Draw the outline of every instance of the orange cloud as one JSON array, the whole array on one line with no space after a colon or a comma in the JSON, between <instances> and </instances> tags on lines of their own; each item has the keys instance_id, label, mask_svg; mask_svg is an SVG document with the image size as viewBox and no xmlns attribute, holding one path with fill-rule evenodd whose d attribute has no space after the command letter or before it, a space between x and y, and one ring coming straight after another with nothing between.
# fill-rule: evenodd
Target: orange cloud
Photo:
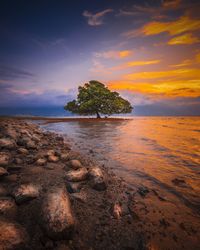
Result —
<instances>
[{"instance_id":1,"label":"orange cloud","mask_svg":"<svg viewBox=\"0 0 200 250\"><path fill-rule=\"evenodd\" d=\"M196 62L199 63L200 63L200 53L197 53L196 58Z\"/></svg>"},{"instance_id":2,"label":"orange cloud","mask_svg":"<svg viewBox=\"0 0 200 250\"><path fill-rule=\"evenodd\" d=\"M147 61L132 61L122 64L118 66L112 67L111 70L121 70L132 67L137 66L143 66L148 65L157 64L161 61L159 60L151 60Z\"/></svg>"},{"instance_id":3,"label":"orange cloud","mask_svg":"<svg viewBox=\"0 0 200 250\"><path fill-rule=\"evenodd\" d=\"M183 79L189 78L193 79L194 78L200 78L200 69L178 69L176 70L163 71L149 72L139 72L131 74L128 74L124 76L124 79L129 80L147 79L151 79L168 78L172 77L175 78L185 78Z\"/></svg>"},{"instance_id":4,"label":"orange cloud","mask_svg":"<svg viewBox=\"0 0 200 250\"><path fill-rule=\"evenodd\" d=\"M109 83L108 86L110 89L117 90L127 90L148 95L155 95L158 97L156 98L165 96L170 97L196 97L200 96L200 81L199 79L197 80L183 80L161 81L153 84L151 83L146 82L138 83L130 81L114 81Z\"/></svg>"},{"instance_id":5,"label":"orange cloud","mask_svg":"<svg viewBox=\"0 0 200 250\"><path fill-rule=\"evenodd\" d=\"M99 58L102 57L100 58L111 59L119 59L128 57L132 55L133 53L133 51L129 50L122 50L118 51L110 50L111 51L99 52L95 53L95 57Z\"/></svg>"},{"instance_id":6,"label":"orange cloud","mask_svg":"<svg viewBox=\"0 0 200 250\"><path fill-rule=\"evenodd\" d=\"M192 44L200 42L200 40L196 37L194 37L191 33L188 33L184 34L180 36L175 37L168 41L168 44L171 45L187 44Z\"/></svg>"},{"instance_id":7,"label":"orange cloud","mask_svg":"<svg viewBox=\"0 0 200 250\"><path fill-rule=\"evenodd\" d=\"M188 16L183 16L178 19L174 21L164 22L160 22L156 21L150 22L144 25L141 29L137 30L132 30L125 33L123 34L126 36L130 38L141 34L146 36L155 35L165 32L169 33L171 35L178 35L185 32L199 30L200 28L200 20L198 19L193 19Z\"/></svg>"},{"instance_id":8,"label":"orange cloud","mask_svg":"<svg viewBox=\"0 0 200 250\"><path fill-rule=\"evenodd\" d=\"M187 59L182 62L178 64L172 65L169 66L173 67L183 67L193 64L193 61L189 59Z\"/></svg>"},{"instance_id":9,"label":"orange cloud","mask_svg":"<svg viewBox=\"0 0 200 250\"><path fill-rule=\"evenodd\" d=\"M166 9L175 9L180 5L181 1L182 0L164 0L162 4L162 6Z\"/></svg>"}]
</instances>

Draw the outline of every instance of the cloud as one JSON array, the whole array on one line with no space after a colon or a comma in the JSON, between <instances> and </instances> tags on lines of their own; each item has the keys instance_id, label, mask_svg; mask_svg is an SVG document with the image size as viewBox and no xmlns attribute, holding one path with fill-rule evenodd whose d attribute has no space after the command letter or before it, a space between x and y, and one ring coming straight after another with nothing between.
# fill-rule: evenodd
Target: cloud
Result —
<instances>
[{"instance_id":1,"label":"cloud","mask_svg":"<svg viewBox=\"0 0 200 250\"><path fill-rule=\"evenodd\" d=\"M180 63L178 64L170 65L170 67L184 67L190 65L194 64L193 63L193 61L189 59L185 59L187 60L184 60Z\"/></svg>"},{"instance_id":2,"label":"cloud","mask_svg":"<svg viewBox=\"0 0 200 250\"><path fill-rule=\"evenodd\" d=\"M120 50L118 51L112 50L108 51L102 52L97 52L95 53L95 57L99 58L110 59L120 59L128 57L132 55L134 53L130 50Z\"/></svg>"},{"instance_id":3,"label":"cloud","mask_svg":"<svg viewBox=\"0 0 200 250\"><path fill-rule=\"evenodd\" d=\"M118 66L112 67L111 70L121 70L137 66L143 66L156 64L160 63L160 60L149 60L145 61L133 61L127 62Z\"/></svg>"},{"instance_id":4,"label":"cloud","mask_svg":"<svg viewBox=\"0 0 200 250\"><path fill-rule=\"evenodd\" d=\"M109 69L102 64L99 60L94 59L92 63L93 63L92 68L90 68L90 72L97 74L103 75L101 74L103 74L107 75L113 73L109 70L111 69Z\"/></svg>"},{"instance_id":5,"label":"cloud","mask_svg":"<svg viewBox=\"0 0 200 250\"><path fill-rule=\"evenodd\" d=\"M188 68L190 69L184 68L186 69L180 69L164 71L146 72L139 72L131 74L128 74L124 76L124 79L128 80L149 79L169 78L183 78L199 79L200 77L200 69L192 68Z\"/></svg>"},{"instance_id":6,"label":"cloud","mask_svg":"<svg viewBox=\"0 0 200 250\"><path fill-rule=\"evenodd\" d=\"M142 82L126 81L120 80L122 81L117 81L109 82L107 86L111 89L118 90L125 90L130 91L134 93L140 93L149 96L149 95L157 99L161 99L165 97L172 98L182 97L186 97L195 98L200 96L200 79L195 79L197 80L167 80L169 81L162 80L158 82L154 83L148 82Z\"/></svg>"},{"instance_id":7,"label":"cloud","mask_svg":"<svg viewBox=\"0 0 200 250\"><path fill-rule=\"evenodd\" d=\"M92 26L98 26L103 24L103 20L105 15L111 12L113 12L113 9L106 9L103 11L99 12L95 14L90 13L92 12L87 11L87 10L83 12L83 16L87 18L88 24Z\"/></svg>"},{"instance_id":8,"label":"cloud","mask_svg":"<svg viewBox=\"0 0 200 250\"><path fill-rule=\"evenodd\" d=\"M23 69L16 68L11 66L3 65L1 63L0 68L0 74L1 80L10 80L18 78L30 78L35 77L35 75L31 73L30 72Z\"/></svg>"},{"instance_id":9,"label":"cloud","mask_svg":"<svg viewBox=\"0 0 200 250\"><path fill-rule=\"evenodd\" d=\"M177 36L169 40L168 43L170 45L181 45L179 44L187 45L194 44L200 42L200 39L194 36L190 33L186 33L180 36Z\"/></svg>"},{"instance_id":10,"label":"cloud","mask_svg":"<svg viewBox=\"0 0 200 250\"><path fill-rule=\"evenodd\" d=\"M163 22L153 21L146 24L141 28L136 30L131 30L127 32L126 31L123 35L129 38L131 38L140 35L148 36L155 35L165 32L166 32L170 35L177 35L181 34L185 32L191 31L195 31L200 29L200 20L198 19L193 19L186 15L185 15L174 21Z\"/></svg>"},{"instance_id":11,"label":"cloud","mask_svg":"<svg viewBox=\"0 0 200 250\"><path fill-rule=\"evenodd\" d=\"M166 9L175 9L179 7L181 3L181 0L166 0L162 1L162 7Z\"/></svg>"}]
</instances>

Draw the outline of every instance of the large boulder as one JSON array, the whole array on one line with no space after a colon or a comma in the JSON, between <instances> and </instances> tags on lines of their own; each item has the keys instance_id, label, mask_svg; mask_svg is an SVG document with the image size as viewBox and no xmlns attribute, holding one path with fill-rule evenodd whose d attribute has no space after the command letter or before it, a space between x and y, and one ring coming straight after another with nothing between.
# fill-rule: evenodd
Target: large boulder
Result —
<instances>
[{"instance_id":1,"label":"large boulder","mask_svg":"<svg viewBox=\"0 0 200 250\"><path fill-rule=\"evenodd\" d=\"M16 144L14 140L9 138L0 138L0 148L11 149L15 149L16 148Z\"/></svg>"},{"instance_id":2,"label":"large boulder","mask_svg":"<svg viewBox=\"0 0 200 250\"><path fill-rule=\"evenodd\" d=\"M35 185L31 184L22 184L13 191L13 195L17 204L21 204L25 202L29 201L38 197L39 195L39 187Z\"/></svg>"},{"instance_id":3,"label":"large boulder","mask_svg":"<svg viewBox=\"0 0 200 250\"><path fill-rule=\"evenodd\" d=\"M73 182L77 182L86 180L88 176L88 172L86 168L82 167L84 168L81 168L77 170L71 170L66 173L66 175L65 175L67 180Z\"/></svg>"},{"instance_id":4,"label":"large boulder","mask_svg":"<svg viewBox=\"0 0 200 250\"><path fill-rule=\"evenodd\" d=\"M6 166L10 163L11 159L10 154L5 152L0 152L0 166Z\"/></svg>"},{"instance_id":5,"label":"large boulder","mask_svg":"<svg viewBox=\"0 0 200 250\"><path fill-rule=\"evenodd\" d=\"M89 171L89 176L91 180L90 183L92 188L96 190L101 191L105 190L107 187L104 175L100 168L95 166L96 167L92 167Z\"/></svg>"},{"instance_id":6,"label":"large boulder","mask_svg":"<svg viewBox=\"0 0 200 250\"><path fill-rule=\"evenodd\" d=\"M25 247L29 239L28 235L25 229L20 225L16 223L11 222L4 220L1 219L0 222L0 249L4 250L8 250L25 249Z\"/></svg>"},{"instance_id":7,"label":"large boulder","mask_svg":"<svg viewBox=\"0 0 200 250\"><path fill-rule=\"evenodd\" d=\"M42 227L48 237L49 237L56 240L59 239L63 239L70 238L75 226L75 219L72 212L71 207L70 200L67 192L65 188L55 188L55 189L48 193L42 204L42 216L41 214Z\"/></svg>"}]
</instances>

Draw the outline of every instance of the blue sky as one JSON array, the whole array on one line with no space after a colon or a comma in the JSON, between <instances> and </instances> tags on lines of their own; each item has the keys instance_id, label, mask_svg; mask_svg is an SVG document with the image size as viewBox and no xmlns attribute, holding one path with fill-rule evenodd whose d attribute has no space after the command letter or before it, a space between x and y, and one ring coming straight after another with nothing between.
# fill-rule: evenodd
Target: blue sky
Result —
<instances>
[{"instance_id":1,"label":"blue sky","mask_svg":"<svg viewBox=\"0 0 200 250\"><path fill-rule=\"evenodd\" d=\"M160 1L120 1L116 0L104 1L92 0L78 1L57 1L53 0L33 1L20 1L2 0L0 4L0 90L0 108L16 106L23 107L63 106L66 102L75 98L78 86L92 79L98 80L106 84L109 88L120 92L122 96L129 99L135 108L135 114L200 115L200 72L199 68L200 60L199 32L200 26L199 12L200 8L199 1L164 0Z\"/></svg>"}]
</instances>

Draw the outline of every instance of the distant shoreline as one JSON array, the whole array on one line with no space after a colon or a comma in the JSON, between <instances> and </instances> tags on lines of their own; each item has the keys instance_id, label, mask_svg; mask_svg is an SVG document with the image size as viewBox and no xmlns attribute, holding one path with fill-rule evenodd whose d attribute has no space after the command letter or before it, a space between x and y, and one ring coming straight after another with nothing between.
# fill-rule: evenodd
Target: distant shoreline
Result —
<instances>
[{"instance_id":1,"label":"distant shoreline","mask_svg":"<svg viewBox=\"0 0 200 250\"><path fill-rule=\"evenodd\" d=\"M45 121L49 123L66 122L71 122L75 121L88 122L99 121L97 122L108 121L118 121L131 120L134 118L129 118L123 117L125 118L119 117L120 118L115 117L111 118L100 118L100 119L88 117L68 117L59 118L55 117L51 117L37 116L0 116L0 120L3 119L8 119L25 120L32 120Z\"/></svg>"}]
</instances>

